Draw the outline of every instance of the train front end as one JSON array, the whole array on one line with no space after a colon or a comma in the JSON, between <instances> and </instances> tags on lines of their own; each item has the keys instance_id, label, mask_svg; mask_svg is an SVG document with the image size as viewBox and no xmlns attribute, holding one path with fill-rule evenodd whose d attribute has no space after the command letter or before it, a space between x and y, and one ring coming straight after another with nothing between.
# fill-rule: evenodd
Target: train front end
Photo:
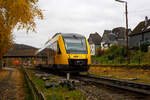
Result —
<instances>
[{"instance_id":1,"label":"train front end","mask_svg":"<svg viewBox=\"0 0 150 100\"><path fill-rule=\"evenodd\" d=\"M65 46L67 58L68 58L68 68L66 68L70 71L75 72L84 72L88 71L89 67L91 63L90 48L87 40L84 36L77 34L72 34L72 35L67 37L66 35L66 37L64 36L63 38Z\"/></svg>"}]
</instances>

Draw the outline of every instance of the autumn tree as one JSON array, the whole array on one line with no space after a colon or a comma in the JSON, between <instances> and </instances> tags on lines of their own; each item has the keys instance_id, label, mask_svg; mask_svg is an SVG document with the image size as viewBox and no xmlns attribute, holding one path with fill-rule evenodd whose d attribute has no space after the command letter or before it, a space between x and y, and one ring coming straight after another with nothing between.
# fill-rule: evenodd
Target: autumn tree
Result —
<instances>
[{"instance_id":1,"label":"autumn tree","mask_svg":"<svg viewBox=\"0 0 150 100\"><path fill-rule=\"evenodd\" d=\"M2 59L3 55L7 52L8 48L10 48L13 42L12 33L14 28L20 29L24 29L24 28L28 31L26 32L30 31L28 30L35 31L36 26L35 19L35 18L42 19L43 19L43 15L41 9L39 9L38 4L38 0L0 0L0 68L3 68L1 67L2 63Z\"/></svg>"}]
</instances>

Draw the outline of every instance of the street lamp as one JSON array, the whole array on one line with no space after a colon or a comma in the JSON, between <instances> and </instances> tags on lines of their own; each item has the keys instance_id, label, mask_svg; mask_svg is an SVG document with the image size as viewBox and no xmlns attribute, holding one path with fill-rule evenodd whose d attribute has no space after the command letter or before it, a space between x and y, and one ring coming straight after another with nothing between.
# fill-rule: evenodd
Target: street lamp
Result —
<instances>
[{"instance_id":1,"label":"street lamp","mask_svg":"<svg viewBox=\"0 0 150 100\"><path fill-rule=\"evenodd\" d=\"M114 0L121 3L125 3L125 9L126 23L126 45L127 57L127 61L129 65L130 62L129 52L129 48L128 35L128 12L127 5L127 1L118 0Z\"/></svg>"}]
</instances>

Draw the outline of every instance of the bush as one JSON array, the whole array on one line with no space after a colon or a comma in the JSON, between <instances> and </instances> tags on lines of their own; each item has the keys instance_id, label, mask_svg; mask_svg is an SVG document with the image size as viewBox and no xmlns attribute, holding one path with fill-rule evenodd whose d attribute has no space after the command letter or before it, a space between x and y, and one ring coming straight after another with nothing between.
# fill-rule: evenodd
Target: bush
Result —
<instances>
[{"instance_id":1,"label":"bush","mask_svg":"<svg viewBox=\"0 0 150 100\"><path fill-rule=\"evenodd\" d=\"M126 55L126 48L123 47L119 45L114 44L114 46L113 44L110 48L102 50L102 49L100 46L97 50L97 54L96 52L97 56L99 56L100 57L101 55L101 62L103 58L103 61L104 59L106 60L108 60L104 62L110 63L109 62L113 63L111 62L116 59L116 61L120 61L121 63L120 59L122 58L123 60Z\"/></svg>"},{"instance_id":2,"label":"bush","mask_svg":"<svg viewBox=\"0 0 150 100\"><path fill-rule=\"evenodd\" d=\"M100 46L98 50L97 51L97 52L100 57L95 57L97 58L96 60L100 62L102 64L126 64L127 62L127 57L126 59L127 54L126 51L126 47L124 47L117 45L112 45L110 48L102 50ZM148 47L150 44L150 43L144 43L142 44L141 44L139 48L137 47L131 50L130 51L130 64L150 64L150 60L149 62L150 56L150 52L146 52L148 51Z\"/></svg>"},{"instance_id":3,"label":"bush","mask_svg":"<svg viewBox=\"0 0 150 100\"><path fill-rule=\"evenodd\" d=\"M96 51L96 55L98 56L102 56L104 53L104 52L101 47L102 46L99 46Z\"/></svg>"},{"instance_id":4,"label":"bush","mask_svg":"<svg viewBox=\"0 0 150 100\"><path fill-rule=\"evenodd\" d=\"M112 54L108 55L108 60L113 60L114 59L114 55L110 55Z\"/></svg>"},{"instance_id":5,"label":"bush","mask_svg":"<svg viewBox=\"0 0 150 100\"><path fill-rule=\"evenodd\" d=\"M121 56L126 56L126 49L119 45L115 45L117 44L113 45L109 48L108 49L108 55L112 57L110 58L113 58Z\"/></svg>"},{"instance_id":6,"label":"bush","mask_svg":"<svg viewBox=\"0 0 150 100\"><path fill-rule=\"evenodd\" d=\"M149 42L144 42L146 43L142 43L140 46L140 50L143 52L147 52L148 51L148 47L150 44Z\"/></svg>"}]
</instances>

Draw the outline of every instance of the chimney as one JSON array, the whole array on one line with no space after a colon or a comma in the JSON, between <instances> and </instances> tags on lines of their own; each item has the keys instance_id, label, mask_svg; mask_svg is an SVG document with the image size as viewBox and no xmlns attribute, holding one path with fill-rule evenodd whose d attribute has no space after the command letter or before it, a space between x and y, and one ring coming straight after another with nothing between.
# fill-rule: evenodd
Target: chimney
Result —
<instances>
[{"instance_id":1,"label":"chimney","mask_svg":"<svg viewBox=\"0 0 150 100\"><path fill-rule=\"evenodd\" d=\"M148 17L146 15L145 20L145 28L148 24Z\"/></svg>"}]
</instances>

